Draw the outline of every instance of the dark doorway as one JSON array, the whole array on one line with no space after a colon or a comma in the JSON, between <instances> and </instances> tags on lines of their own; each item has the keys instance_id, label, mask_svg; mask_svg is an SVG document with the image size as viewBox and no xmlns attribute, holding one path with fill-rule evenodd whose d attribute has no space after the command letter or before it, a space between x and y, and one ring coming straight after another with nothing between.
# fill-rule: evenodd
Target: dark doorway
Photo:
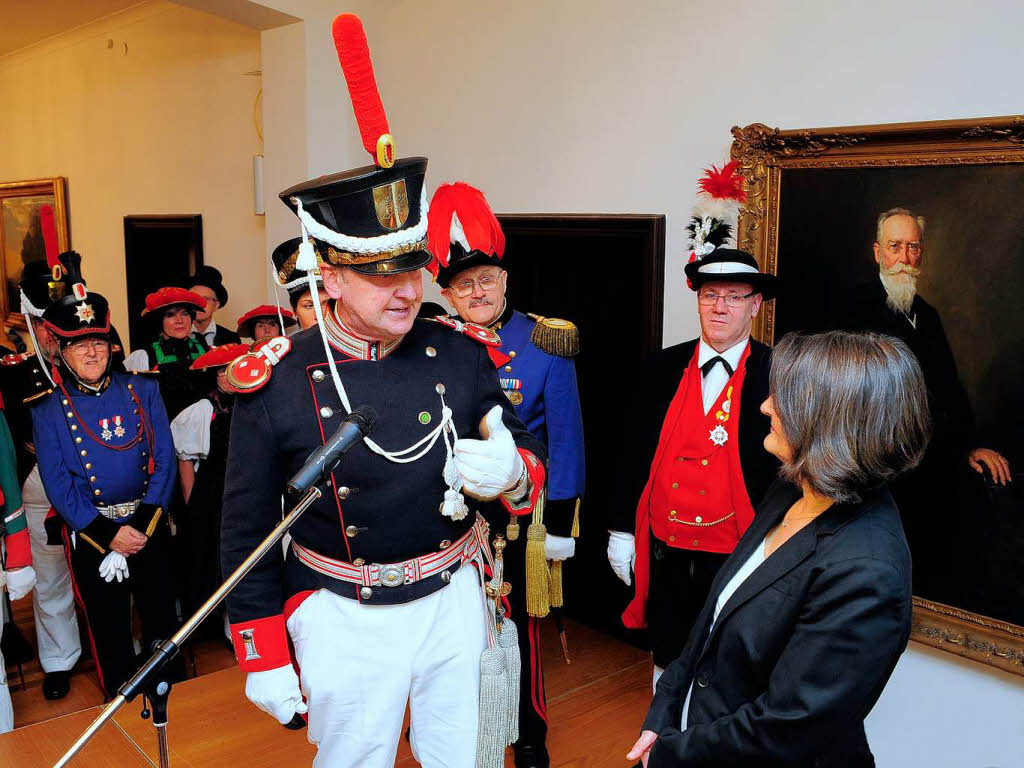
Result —
<instances>
[{"instance_id":1,"label":"dark doorway","mask_svg":"<svg viewBox=\"0 0 1024 768\"><path fill-rule=\"evenodd\" d=\"M651 352L662 347L665 217L658 215L518 215L498 215L507 240L504 262L509 274L508 299L517 310L570 320L580 328L581 352L575 359L585 432L587 487L581 512L581 532L575 556L565 568L565 612L573 618L616 635L625 636L619 617L632 592L613 575L606 558L607 537L606 502L611 482L621 465L621 452L629 449L613 439L617 420L626 419L637 404L630 386L630 376Z\"/></svg>"},{"instance_id":2,"label":"dark doorway","mask_svg":"<svg viewBox=\"0 0 1024 768\"><path fill-rule=\"evenodd\" d=\"M172 285L182 285L186 278L203 264L202 215L139 215L124 217L126 270L129 324L129 343L131 350L136 350L152 340L152 330L141 313L144 308L146 295L161 287Z\"/></svg>"}]
</instances>

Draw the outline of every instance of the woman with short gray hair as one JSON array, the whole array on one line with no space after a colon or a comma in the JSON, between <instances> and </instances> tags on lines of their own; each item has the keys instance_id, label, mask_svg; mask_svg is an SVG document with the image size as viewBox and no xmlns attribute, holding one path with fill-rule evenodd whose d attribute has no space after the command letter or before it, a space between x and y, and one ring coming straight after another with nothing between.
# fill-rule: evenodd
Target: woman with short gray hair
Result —
<instances>
[{"instance_id":1,"label":"woman with short gray hair","mask_svg":"<svg viewBox=\"0 0 1024 768\"><path fill-rule=\"evenodd\" d=\"M858 767L875 765L864 733L864 719L879 697L909 639L912 612L910 556L897 509L885 483L920 462L931 431L926 390L918 361L902 341L878 334L828 333L786 336L773 351L770 396L761 408L772 420L764 447L782 461L781 477L768 491L754 521L719 573L682 654L661 677L641 734L628 756L650 768L688 765Z\"/></svg>"}]
</instances>

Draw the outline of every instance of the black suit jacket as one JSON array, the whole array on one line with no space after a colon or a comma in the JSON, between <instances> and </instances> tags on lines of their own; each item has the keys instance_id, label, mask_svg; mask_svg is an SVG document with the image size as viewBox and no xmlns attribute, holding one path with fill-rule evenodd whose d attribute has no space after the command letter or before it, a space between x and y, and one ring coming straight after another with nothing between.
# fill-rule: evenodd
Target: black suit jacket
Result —
<instances>
[{"instance_id":1,"label":"black suit jacket","mask_svg":"<svg viewBox=\"0 0 1024 768\"><path fill-rule=\"evenodd\" d=\"M658 351L648 360L633 386L630 398L634 403L634 409L623 416L624 429L621 441L624 467L621 477L617 479L615 502L609 514L608 529L634 532L637 504L650 473L665 415L700 340L696 339ZM741 467L749 499L756 510L765 491L777 475L779 463L763 446L763 441L770 429L770 419L760 412L760 406L768 396L771 348L752 339L741 397L738 439Z\"/></svg>"},{"instance_id":2,"label":"black suit jacket","mask_svg":"<svg viewBox=\"0 0 1024 768\"><path fill-rule=\"evenodd\" d=\"M214 342L213 346L219 346L231 343L240 343L241 341L239 334L223 326L218 323L216 329L213 340Z\"/></svg>"},{"instance_id":3,"label":"black suit jacket","mask_svg":"<svg viewBox=\"0 0 1024 768\"><path fill-rule=\"evenodd\" d=\"M835 505L794 535L742 583L724 607L709 636L717 599L723 588L800 494L796 488L780 479L770 488L753 523L718 574L684 651L661 678L643 728L658 732L648 768L667 766L873 766L862 722L879 697L909 639L912 611L910 555L894 501L885 487L865 493L861 502ZM679 730L682 706L692 681L693 687L686 731Z\"/></svg>"},{"instance_id":4,"label":"black suit jacket","mask_svg":"<svg viewBox=\"0 0 1024 768\"><path fill-rule=\"evenodd\" d=\"M870 331L896 337L906 342L920 364L928 390L930 408L933 421L933 433L924 464L937 472L944 472L963 463L966 453L975 447L974 418L966 392L960 380L956 363L938 312L920 296L915 297L908 316L916 322L911 323L907 315L888 308L884 288L878 278L852 291L849 306L840 314L840 327L852 331Z\"/></svg>"}]
</instances>

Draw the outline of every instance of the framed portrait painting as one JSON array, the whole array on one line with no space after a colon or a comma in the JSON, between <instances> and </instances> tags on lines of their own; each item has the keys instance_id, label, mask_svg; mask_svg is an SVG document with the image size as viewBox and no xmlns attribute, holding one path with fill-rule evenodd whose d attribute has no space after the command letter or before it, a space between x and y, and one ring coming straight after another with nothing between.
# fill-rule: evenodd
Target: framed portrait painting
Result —
<instances>
[{"instance_id":1,"label":"framed portrait painting","mask_svg":"<svg viewBox=\"0 0 1024 768\"><path fill-rule=\"evenodd\" d=\"M0 274L3 289L0 293L0 310L7 326L25 328L25 319L21 313L18 285L25 265L31 261L45 260L45 248L40 220L40 210L45 204L53 207L60 251L69 249L68 212L66 198L66 179L61 177L24 181L0 183Z\"/></svg>"},{"instance_id":2,"label":"framed portrait painting","mask_svg":"<svg viewBox=\"0 0 1024 768\"><path fill-rule=\"evenodd\" d=\"M927 386L934 428L922 465L891 483L913 559L915 605L913 639L1024 675L1024 410L1020 409L1024 378L1024 248L1024 116L980 119L784 131L759 124L733 129L732 157L740 162L747 180L749 201L738 225L738 242L779 278L779 293L757 320L755 334L769 345L787 333L837 329L883 333L903 339L920 362Z\"/></svg>"}]
</instances>

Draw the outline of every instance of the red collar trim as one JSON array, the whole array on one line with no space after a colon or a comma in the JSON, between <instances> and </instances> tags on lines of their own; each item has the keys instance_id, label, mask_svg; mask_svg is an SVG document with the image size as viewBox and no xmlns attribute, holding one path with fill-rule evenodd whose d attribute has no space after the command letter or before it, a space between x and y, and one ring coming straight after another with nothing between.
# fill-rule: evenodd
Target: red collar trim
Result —
<instances>
[{"instance_id":1,"label":"red collar trim","mask_svg":"<svg viewBox=\"0 0 1024 768\"><path fill-rule=\"evenodd\" d=\"M345 327L336 315L336 304L324 317L324 328L330 345L337 350L356 359L365 360L381 360L390 354L402 342L401 338L387 342L365 340L355 335Z\"/></svg>"}]
</instances>

